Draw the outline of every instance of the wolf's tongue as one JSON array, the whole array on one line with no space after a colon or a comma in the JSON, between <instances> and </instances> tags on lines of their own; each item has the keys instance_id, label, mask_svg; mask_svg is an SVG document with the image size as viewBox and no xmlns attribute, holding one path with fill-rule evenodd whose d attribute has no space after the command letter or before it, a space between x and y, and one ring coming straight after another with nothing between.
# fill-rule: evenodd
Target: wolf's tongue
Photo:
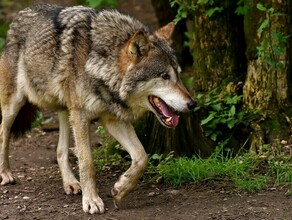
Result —
<instances>
[{"instance_id":1,"label":"wolf's tongue","mask_svg":"<svg viewBox=\"0 0 292 220\"><path fill-rule=\"evenodd\" d=\"M171 120L167 122L169 123L174 127L178 125L179 121L179 120L178 116L171 111L164 101L160 100L160 109L163 114L166 118L171 118Z\"/></svg>"}]
</instances>

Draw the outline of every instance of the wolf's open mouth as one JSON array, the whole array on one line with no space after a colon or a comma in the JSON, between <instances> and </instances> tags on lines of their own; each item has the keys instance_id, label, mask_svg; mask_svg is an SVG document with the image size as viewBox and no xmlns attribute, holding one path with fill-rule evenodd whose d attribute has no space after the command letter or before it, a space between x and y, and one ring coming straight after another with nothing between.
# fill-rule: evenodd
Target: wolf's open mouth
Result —
<instances>
[{"instance_id":1,"label":"wolf's open mouth","mask_svg":"<svg viewBox=\"0 0 292 220\"><path fill-rule=\"evenodd\" d=\"M156 112L156 115L160 120L166 127L173 127L177 126L179 122L179 118L171 109L162 99L156 96L152 95L151 94L148 98L150 103L153 107Z\"/></svg>"}]
</instances>

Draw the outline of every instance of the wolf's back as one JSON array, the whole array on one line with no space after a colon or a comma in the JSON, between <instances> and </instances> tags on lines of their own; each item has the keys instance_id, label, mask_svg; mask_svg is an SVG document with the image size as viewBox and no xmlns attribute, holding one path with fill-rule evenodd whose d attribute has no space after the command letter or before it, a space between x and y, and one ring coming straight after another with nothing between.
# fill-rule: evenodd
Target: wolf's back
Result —
<instances>
[{"instance_id":1,"label":"wolf's back","mask_svg":"<svg viewBox=\"0 0 292 220\"><path fill-rule=\"evenodd\" d=\"M109 10L97 11L83 6L65 7L44 4L25 9L19 13L10 26L7 38L7 46L11 52L14 48L17 53L19 49L25 51L26 57L32 57L44 53L53 57L60 58L64 60L77 51L84 53L97 52L96 55L100 56L104 55L105 50L109 49L112 56L116 55L125 43L136 31L141 30L145 32L149 32L148 28L139 21L129 16L124 15L115 10Z\"/></svg>"},{"instance_id":2,"label":"wolf's back","mask_svg":"<svg viewBox=\"0 0 292 220\"><path fill-rule=\"evenodd\" d=\"M48 75L53 74L58 75L63 74L66 69L71 73L78 72L78 68L83 68L91 55L95 60L99 62L99 66L108 65L114 65L118 58L121 49L129 39L136 31L141 30L147 33L149 29L137 20L129 16L124 15L115 10L111 10L97 11L83 6L65 7L50 5L39 5L21 11L11 24L8 32L7 43L5 49L6 56L12 64L12 69L15 74L17 73L16 64L22 54L25 60L25 64L32 79L36 80L41 72L48 71L43 75ZM42 79L40 80L43 84L46 79Z\"/></svg>"}]
</instances>

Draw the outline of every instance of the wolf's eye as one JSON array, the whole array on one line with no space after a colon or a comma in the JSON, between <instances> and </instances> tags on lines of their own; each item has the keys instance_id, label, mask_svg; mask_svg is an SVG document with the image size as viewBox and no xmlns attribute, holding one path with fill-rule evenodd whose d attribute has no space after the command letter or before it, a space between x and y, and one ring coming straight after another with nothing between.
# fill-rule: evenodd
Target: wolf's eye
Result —
<instances>
[{"instance_id":1,"label":"wolf's eye","mask_svg":"<svg viewBox=\"0 0 292 220\"><path fill-rule=\"evenodd\" d=\"M170 75L166 73L162 73L161 77L165 80L169 80L170 79Z\"/></svg>"}]
</instances>

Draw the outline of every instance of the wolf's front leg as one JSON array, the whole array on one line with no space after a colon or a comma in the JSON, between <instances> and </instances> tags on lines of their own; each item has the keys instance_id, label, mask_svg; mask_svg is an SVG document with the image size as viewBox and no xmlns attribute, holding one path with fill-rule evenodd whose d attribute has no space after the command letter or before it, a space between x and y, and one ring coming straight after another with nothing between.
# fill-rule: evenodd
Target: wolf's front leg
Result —
<instances>
[{"instance_id":1,"label":"wolf's front leg","mask_svg":"<svg viewBox=\"0 0 292 220\"><path fill-rule=\"evenodd\" d=\"M79 162L80 183L82 190L82 200L83 210L91 214L98 213L104 213L105 209L104 208L104 204L102 200L99 196L95 181L96 177L95 171L92 158L90 146L89 126L89 122L82 112L77 110L72 110L74 111L70 111L70 121L72 126L76 144L77 150L77 155Z\"/></svg>"},{"instance_id":2,"label":"wolf's front leg","mask_svg":"<svg viewBox=\"0 0 292 220\"><path fill-rule=\"evenodd\" d=\"M148 157L141 143L138 138L132 125L128 123L120 121L113 119L104 119L103 123L105 127L108 131L127 151L130 154L132 161L130 168L125 172L115 184L112 190L112 195L114 196L115 204L117 207L124 197L136 186L139 179L143 173L146 168L148 161Z\"/></svg>"}]
</instances>

